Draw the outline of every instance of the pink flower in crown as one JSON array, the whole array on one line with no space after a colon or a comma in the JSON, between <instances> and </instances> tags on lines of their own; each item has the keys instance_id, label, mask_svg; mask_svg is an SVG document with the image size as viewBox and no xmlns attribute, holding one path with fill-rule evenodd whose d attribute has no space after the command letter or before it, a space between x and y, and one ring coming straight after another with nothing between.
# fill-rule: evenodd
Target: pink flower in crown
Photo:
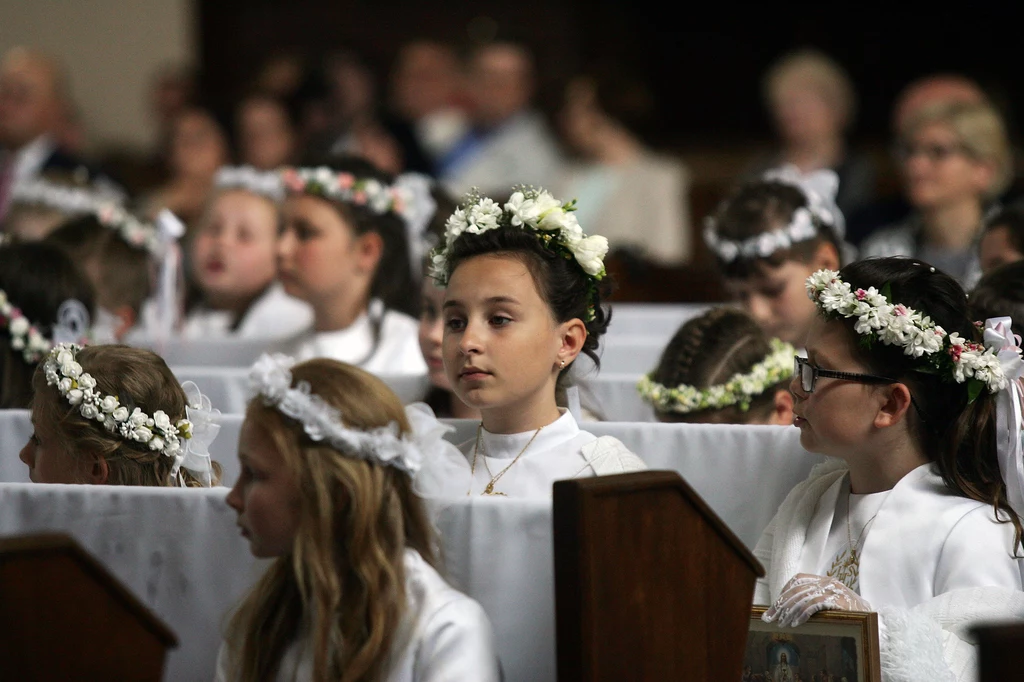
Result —
<instances>
[{"instance_id":1,"label":"pink flower in crown","mask_svg":"<svg viewBox=\"0 0 1024 682\"><path fill-rule=\"evenodd\" d=\"M396 191L391 192L392 201L392 205L391 210L396 213L400 214L404 212L404 203L400 193Z\"/></svg>"},{"instance_id":2,"label":"pink flower in crown","mask_svg":"<svg viewBox=\"0 0 1024 682\"><path fill-rule=\"evenodd\" d=\"M361 205L365 204L367 200L367 196L365 192L361 190L357 190L353 195L352 200L354 204Z\"/></svg>"},{"instance_id":3,"label":"pink flower in crown","mask_svg":"<svg viewBox=\"0 0 1024 682\"><path fill-rule=\"evenodd\" d=\"M282 172L281 177L283 184L290 190L296 192L301 192L304 188L304 182L298 172L293 169L287 169Z\"/></svg>"},{"instance_id":4,"label":"pink flower in crown","mask_svg":"<svg viewBox=\"0 0 1024 682\"><path fill-rule=\"evenodd\" d=\"M951 345L948 351L954 362L959 362L964 348L962 345Z\"/></svg>"},{"instance_id":5,"label":"pink flower in crown","mask_svg":"<svg viewBox=\"0 0 1024 682\"><path fill-rule=\"evenodd\" d=\"M867 297L867 293L864 289L860 288L854 292L857 300L862 301Z\"/></svg>"},{"instance_id":6,"label":"pink flower in crown","mask_svg":"<svg viewBox=\"0 0 1024 682\"><path fill-rule=\"evenodd\" d=\"M352 174L346 173L342 173L338 175L337 181L339 189L346 190L352 188L355 184L355 178Z\"/></svg>"},{"instance_id":7,"label":"pink flower in crown","mask_svg":"<svg viewBox=\"0 0 1024 682\"><path fill-rule=\"evenodd\" d=\"M901 304L897 304L893 309L893 314L899 316L908 316L908 310L905 305Z\"/></svg>"}]
</instances>

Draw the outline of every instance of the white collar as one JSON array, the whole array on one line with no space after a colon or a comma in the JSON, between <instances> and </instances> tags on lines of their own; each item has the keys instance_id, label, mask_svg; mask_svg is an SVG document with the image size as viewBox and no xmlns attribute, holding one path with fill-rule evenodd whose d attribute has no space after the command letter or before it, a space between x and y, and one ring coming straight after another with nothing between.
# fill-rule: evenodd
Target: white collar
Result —
<instances>
[{"instance_id":1,"label":"white collar","mask_svg":"<svg viewBox=\"0 0 1024 682\"><path fill-rule=\"evenodd\" d=\"M553 422L543 427L538 434L535 430L511 434L494 434L481 427L480 449L482 454L490 458L509 459L517 457L530 442L528 451L523 453L525 457L533 453L546 451L572 439L580 432L579 426L570 412L564 408L559 408L561 416Z\"/></svg>"},{"instance_id":2,"label":"white collar","mask_svg":"<svg viewBox=\"0 0 1024 682\"><path fill-rule=\"evenodd\" d=\"M350 325L342 329L326 331L314 331L313 334L317 341L323 341L332 343L345 342L353 342L370 336L370 328L369 317L365 309Z\"/></svg>"}]
</instances>

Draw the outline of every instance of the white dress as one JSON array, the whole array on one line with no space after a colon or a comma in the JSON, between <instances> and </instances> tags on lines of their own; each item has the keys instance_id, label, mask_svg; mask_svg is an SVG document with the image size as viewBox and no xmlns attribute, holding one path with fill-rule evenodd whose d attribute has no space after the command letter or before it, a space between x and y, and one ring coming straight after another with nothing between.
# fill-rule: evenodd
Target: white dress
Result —
<instances>
[{"instance_id":1,"label":"white dress","mask_svg":"<svg viewBox=\"0 0 1024 682\"><path fill-rule=\"evenodd\" d=\"M426 498L450 499L482 494L493 478L505 470L492 489L509 497L551 499L553 481L567 479L639 471L647 468L643 461L616 439L609 436L599 437L580 429L571 413L563 408L559 419L539 430L513 434L495 434L480 428L479 449L475 438L455 448L436 451L426 458L416 480L418 492ZM475 449L477 462L474 469L473 462ZM513 464L520 452L522 457Z\"/></svg>"},{"instance_id":2,"label":"white dress","mask_svg":"<svg viewBox=\"0 0 1024 682\"><path fill-rule=\"evenodd\" d=\"M480 605L474 600L451 587L415 550L406 549L405 560L407 613L389 656L384 682L498 682L501 678L490 621ZM312 680L313 663L308 641L304 638L287 648L275 678L276 682L304 682ZM218 654L215 682L230 682L227 645L222 644Z\"/></svg>"},{"instance_id":3,"label":"white dress","mask_svg":"<svg viewBox=\"0 0 1024 682\"><path fill-rule=\"evenodd\" d=\"M924 464L905 475L882 500L861 543L858 583L860 593L879 614L883 677L889 682L917 680L972 680L976 674L976 661L969 629L977 622L1024 618L1024 593L1022 589L1022 562L1012 556L1014 525L996 522L990 505L954 495L944 484L934 464ZM758 542L754 554L766 569L766 577L757 581L753 603L767 605L777 599L787 581L797 573L826 574L834 559L833 544L828 541L835 513L845 513L843 495L848 468L841 460L830 460L815 467L807 479L792 490Z\"/></svg>"},{"instance_id":4,"label":"white dress","mask_svg":"<svg viewBox=\"0 0 1024 682\"><path fill-rule=\"evenodd\" d=\"M356 365L367 371L379 375L425 375L428 371L418 343L419 322L408 315L392 310L382 310L382 305L377 301L373 301L368 312L364 312L348 328L327 332L316 332L310 327L298 334L277 344L273 350L294 357L298 362L317 357L325 357ZM379 334L375 344L375 319L379 325Z\"/></svg>"},{"instance_id":5,"label":"white dress","mask_svg":"<svg viewBox=\"0 0 1024 682\"><path fill-rule=\"evenodd\" d=\"M286 293L280 283L275 282L252 303L235 329L231 329L234 316L231 312L209 308L202 305L198 306L187 315L179 335L185 339L237 338L252 339L283 339L295 335L313 324L313 310L307 303Z\"/></svg>"}]
</instances>

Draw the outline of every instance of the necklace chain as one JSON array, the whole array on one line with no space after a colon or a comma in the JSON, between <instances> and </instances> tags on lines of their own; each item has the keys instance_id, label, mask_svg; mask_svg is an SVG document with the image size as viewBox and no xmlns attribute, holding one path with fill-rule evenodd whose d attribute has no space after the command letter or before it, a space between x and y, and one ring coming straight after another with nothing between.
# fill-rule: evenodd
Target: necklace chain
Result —
<instances>
[{"instance_id":1,"label":"necklace chain","mask_svg":"<svg viewBox=\"0 0 1024 682\"><path fill-rule=\"evenodd\" d=\"M493 487L509 469L519 460L536 438L544 427L540 426L534 433L530 439L509 465L508 465L491 478L481 495L507 496L507 494L502 492L496 492ZM478 427L471 469L471 477L475 474L475 470L480 449L482 432L482 422ZM486 463L486 453L484 462L488 474L490 474L489 466ZM467 494L471 495L471 489Z\"/></svg>"}]
</instances>

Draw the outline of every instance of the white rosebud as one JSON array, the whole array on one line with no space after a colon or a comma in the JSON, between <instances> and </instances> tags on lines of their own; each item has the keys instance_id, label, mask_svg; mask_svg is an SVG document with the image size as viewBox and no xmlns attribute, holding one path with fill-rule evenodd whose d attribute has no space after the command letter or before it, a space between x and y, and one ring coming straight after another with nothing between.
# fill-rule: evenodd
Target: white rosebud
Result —
<instances>
[{"instance_id":1,"label":"white rosebud","mask_svg":"<svg viewBox=\"0 0 1024 682\"><path fill-rule=\"evenodd\" d=\"M65 394L72 389L73 380L69 378L61 378L57 383L58 389L60 393Z\"/></svg>"},{"instance_id":2,"label":"white rosebud","mask_svg":"<svg viewBox=\"0 0 1024 682\"><path fill-rule=\"evenodd\" d=\"M123 406L119 406L114 409L111 414L112 418L117 422L123 422L127 420L129 415L127 408Z\"/></svg>"},{"instance_id":3,"label":"white rosebud","mask_svg":"<svg viewBox=\"0 0 1024 682\"><path fill-rule=\"evenodd\" d=\"M149 442L153 437L152 431L148 428L144 426L138 426L130 431L130 438L135 441L145 443Z\"/></svg>"},{"instance_id":4,"label":"white rosebud","mask_svg":"<svg viewBox=\"0 0 1024 682\"><path fill-rule=\"evenodd\" d=\"M80 412L83 417L87 419L95 419L99 414L99 409L94 405L86 403L80 406Z\"/></svg>"},{"instance_id":5,"label":"white rosebud","mask_svg":"<svg viewBox=\"0 0 1024 682\"><path fill-rule=\"evenodd\" d=\"M153 421L155 428L159 429L166 432L171 426L170 420L167 414L161 410L157 410L153 416Z\"/></svg>"},{"instance_id":6,"label":"white rosebud","mask_svg":"<svg viewBox=\"0 0 1024 682\"><path fill-rule=\"evenodd\" d=\"M67 392L67 399L69 403L73 406L78 405L82 402L84 396L84 392L80 389L73 389Z\"/></svg>"},{"instance_id":7,"label":"white rosebud","mask_svg":"<svg viewBox=\"0 0 1024 682\"><path fill-rule=\"evenodd\" d=\"M164 446L164 441L162 437L158 436L153 436L148 442L149 448L152 450L162 450Z\"/></svg>"},{"instance_id":8,"label":"white rosebud","mask_svg":"<svg viewBox=\"0 0 1024 682\"><path fill-rule=\"evenodd\" d=\"M603 259L607 253L609 246L608 240L600 235L592 235L581 240L574 246L575 257L580 266L589 274L596 277L602 273L604 269Z\"/></svg>"},{"instance_id":9,"label":"white rosebud","mask_svg":"<svg viewBox=\"0 0 1024 682\"><path fill-rule=\"evenodd\" d=\"M64 376L76 379L82 374L82 368L80 364L74 361L61 365L61 372Z\"/></svg>"},{"instance_id":10,"label":"white rosebud","mask_svg":"<svg viewBox=\"0 0 1024 682\"><path fill-rule=\"evenodd\" d=\"M78 383L81 388L86 389L92 389L96 387L96 382L94 378L88 373L83 373L78 379Z\"/></svg>"},{"instance_id":11,"label":"white rosebud","mask_svg":"<svg viewBox=\"0 0 1024 682\"><path fill-rule=\"evenodd\" d=\"M142 412L140 408L136 407L134 409L129 417L129 424L133 429L145 426L148 420L148 416Z\"/></svg>"},{"instance_id":12,"label":"white rosebud","mask_svg":"<svg viewBox=\"0 0 1024 682\"><path fill-rule=\"evenodd\" d=\"M101 408L104 413L113 413L119 406L119 400L114 396L109 395L102 398L100 405Z\"/></svg>"},{"instance_id":13,"label":"white rosebud","mask_svg":"<svg viewBox=\"0 0 1024 682\"><path fill-rule=\"evenodd\" d=\"M66 350L62 350L57 353L56 360L57 364L61 366L74 362L75 356L70 351Z\"/></svg>"},{"instance_id":14,"label":"white rosebud","mask_svg":"<svg viewBox=\"0 0 1024 682\"><path fill-rule=\"evenodd\" d=\"M25 342L23 336L17 336L12 333L11 338L11 345L12 349L17 350L21 350L25 348Z\"/></svg>"},{"instance_id":15,"label":"white rosebud","mask_svg":"<svg viewBox=\"0 0 1024 682\"><path fill-rule=\"evenodd\" d=\"M9 330L12 335L23 336L28 332L30 325L28 321L25 317L18 317L11 320L9 324Z\"/></svg>"}]
</instances>

